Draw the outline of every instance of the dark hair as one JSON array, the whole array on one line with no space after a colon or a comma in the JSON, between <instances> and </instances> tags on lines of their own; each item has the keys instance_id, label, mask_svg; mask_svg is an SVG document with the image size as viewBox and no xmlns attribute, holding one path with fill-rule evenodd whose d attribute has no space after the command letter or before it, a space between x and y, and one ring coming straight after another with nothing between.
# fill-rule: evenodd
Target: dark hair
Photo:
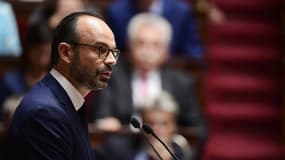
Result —
<instances>
[{"instance_id":1,"label":"dark hair","mask_svg":"<svg viewBox=\"0 0 285 160\"><path fill-rule=\"evenodd\" d=\"M31 54L30 49L35 47L36 46L43 44L51 43L52 41L52 32L46 23L33 23L35 24L30 24L27 29L27 31L24 38L23 45L23 53L21 56L21 68L24 72L26 70L29 65L29 55Z\"/></svg>"},{"instance_id":2,"label":"dark hair","mask_svg":"<svg viewBox=\"0 0 285 160\"><path fill-rule=\"evenodd\" d=\"M51 67L56 64L57 64L59 59L58 46L61 42L77 42L79 38L76 29L77 21L80 16L84 16L85 15L95 17L103 20L101 17L92 13L84 11L80 12L75 12L70 14L63 19L56 28L54 34L51 51Z\"/></svg>"},{"instance_id":3,"label":"dark hair","mask_svg":"<svg viewBox=\"0 0 285 160\"><path fill-rule=\"evenodd\" d=\"M23 43L29 47L30 46L46 43L51 42L53 37L52 38L52 33L53 33L51 29L50 29L46 23L34 23L29 26L25 37L25 42Z\"/></svg>"},{"instance_id":4,"label":"dark hair","mask_svg":"<svg viewBox=\"0 0 285 160\"><path fill-rule=\"evenodd\" d=\"M35 8L35 9L32 13L30 19L29 19L31 24L36 23L43 22L48 24L49 19L56 11L56 9L58 4L58 0L44 0L39 6Z\"/></svg>"}]
</instances>

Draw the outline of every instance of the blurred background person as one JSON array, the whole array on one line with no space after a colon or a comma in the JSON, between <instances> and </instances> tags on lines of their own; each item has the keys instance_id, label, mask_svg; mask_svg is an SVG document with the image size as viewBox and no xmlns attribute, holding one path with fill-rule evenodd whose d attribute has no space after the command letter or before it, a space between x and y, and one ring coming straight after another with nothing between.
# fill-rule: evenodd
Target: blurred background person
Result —
<instances>
[{"instance_id":1,"label":"blurred background person","mask_svg":"<svg viewBox=\"0 0 285 160\"><path fill-rule=\"evenodd\" d=\"M87 11L92 12L98 14L96 9L91 5L85 1L81 0L45 0L40 6L35 9L31 16L30 22L33 24L34 23L40 23L38 22L46 23L53 31L55 28L62 19L67 15L73 12L82 11Z\"/></svg>"},{"instance_id":2,"label":"blurred background person","mask_svg":"<svg viewBox=\"0 0 285 160\"><path fill-rule=\"evenodd\" d=\"M165 90L173 95L179 106L178 121L179 126L184 127L197 127L200 131L197 140L197 151L200 151L206 138L206 126L195 95L194 90L195 85L192 77L174 69L168 67L166 63L169 57L169 48L172 32L170 23L161 16L149 13L143 13L133 17L128 26L128 42L130 51L128 60L121 59L114 71L108 87L106 90L97 92L94 97L93 104L95 126L100 130L109 131L117 131L129 124L130 118L137 115L142 107L150 105L159 95L162 90ZM118 145L111 143L114 151L119 152L118 146L122 146L121 141ZM110 147L108 151L112 150Z\"/></svg>"},{"instance_id":3,"label":"blurred background person","mask_svg":"<svg viewBox=\"0 0 285 160\"><path fill-rule=\"evenodd\" d=\"M171 40L170 49L172 55L179 56L183 55L187 57L192 60L200 60L203 56L203 50L201 45L198 31L196 22L193 16L192 9L190 5L179 0L118 0L113 5L112 3L107 11L107 20L115 34L118 46L122 51L126 51L127 47L126 45L127 41L127 25L131 18L138 13L144 12L148 12L160 15L167 19L173 28L173 36Z\"/></svg>"},{"instance_id":4,"label":"blurred background person","mask_svg":"<svg viewBox=\"0 0 285 160\"><path fill-rule=\"evenodd\" d=\"M18 27L14 14L13 10L10 4L1 0L0 1L0 55L3 56L20 56L22 49L20 42L18 31Z\"/></svg>"},{"instance_id":5,"label":"blurred background person","mask_svg":"<svg viewBox=\"0 0 285 160\"><path fill-rule=\"evenodd\" d=\"M22 95L28 91L32 86L34 84L43 78L47 71L50 63L50 48L52 37L52 33L50 29L46 25L42 23L37 23L39 24L34 24L29 27L24 44L24 52L21 58L21 67L17 70L11 71L6 73L3 78L0 85L0 98L1 120L3 120L2 110L3 106L5 100L12 96L12 97Z\"/></svg>"},{"instance_id":6,"label":"blurred background person","mask_svg":"<svg viewBox=\"0 0 285 160\"><path fill-rule=\"evenodd\" d=\"M181 144L179 140L178 144L175 140L175 136L182 136L177 134L178 130L177 121L178 106L174 99L168 92L162 91L161 93L151 105L145 107L140 111L143 124L147 124L151 127L158 137L162 138L161 139L180 160L190 160L191 149L185 138L184 137L184 142L186 141L186 144ZM157 156L149 144L148 145L143 138L143 145L136 155L134 159L137 160L147 160L156 159ZM164 147L160 142L151 136L147 138L149 138L151 143L152 143L159 153L164 160L171 160L173 159Z\"/></svg>"}]
</instances>

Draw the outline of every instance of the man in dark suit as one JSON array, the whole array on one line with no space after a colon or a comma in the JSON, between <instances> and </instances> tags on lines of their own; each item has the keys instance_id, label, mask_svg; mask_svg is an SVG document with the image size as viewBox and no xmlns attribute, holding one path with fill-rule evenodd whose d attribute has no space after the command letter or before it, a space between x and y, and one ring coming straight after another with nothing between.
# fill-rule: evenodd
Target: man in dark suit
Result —
<instances>
[{"instance_id":1,"label":"man in dark suit","mask_svg":"<svg viewBox=\"0 0 285 160\"><path fill-rule=\"evenodd\" d=\"M89 140L85 109L83 105L85 96L92 90L97 90L107 87L107 82L111 75L113 65L115 65L119 56L119 52L116 47L113 33L106 23L98 17L92 14L85 12L76 12L65 17L60 23L56 29L54 38L52 44L52 68L49 74L48 74L26 94L15 113L9 129L9 136L8 140L10 147L9 155L16 159L27 160L95 160Z\"/></svg>"},{"instance_id":2,"label":"man in dark suit","mask_svg":"<svg viewBox=\"0 0 285 160\"><path fill-rule=\"evenodd\" d=\"M129 56L129 61L120 61L120 63L114 70L114 75L110 81L110 85L106 89L96 93L94 100L94 115L96 126L100 129L108 131L115 131L120 129L123 125L127 125L129 122L131 117L136 115L142 108L148 106L153 103L154 99L159 95L162 90L165 90L173 95L179 106L178 117L178 125L186 127L196 127L201 131L198 137L198 147L201 147L206 137L206 128L194 91L194 82L193 78L166 66L165 63L169 57L169 51L168 51L171 38L171 29L170 25L163 17L148 13L143 13L133 17L130 22L128 28L129 47L130 51ZM119 149L115 149L116 153ZM115 146L113 143L111 146Z\"/></svg>"},{"instance_id":3,"label":"man in dark suit","mask_svg":"<svg viewBox=\"0 0 285 160\"><path fill-rule=\"evenodd\" d=\"M116 36L116 41L119 48L123 51L125 51L127 46L127 25L132 17L139 13L146 12L157 14L162 16L169 21L173 29L173 35L172 40L170 46L171 53L174 55L186 55L189 59L200 60L203 56L203 50L201 45L198 31L196 22L193 16L193 12L191 6L185 3L181 0L118 0L108 8L107 13L107 19L108 23Z\"/></svg>"}]
</instances>

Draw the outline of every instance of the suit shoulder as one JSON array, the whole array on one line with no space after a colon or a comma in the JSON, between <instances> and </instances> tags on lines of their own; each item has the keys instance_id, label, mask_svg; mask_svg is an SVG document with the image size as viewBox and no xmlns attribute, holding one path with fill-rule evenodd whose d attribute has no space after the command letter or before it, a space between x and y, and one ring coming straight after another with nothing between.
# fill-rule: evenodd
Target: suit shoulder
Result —
<instances>
[{"instance_id":1,"label":"suit shoulder","mask_svg":"<svg viewBox=\"0 0 285 160\"><path fill-rule=\"evenodd\" d=\"M49 113L52 112L56 114L54 115L59 115L64 116L64 111L56 97L51 92L48 87L41 83L39 83L30 90L24 97L17 109L14 116L18 116L23 119L26 119L33 115L38 113L42 113L44 111Z\"/></svg>"},{"instance_id":2,"label":"suit shoulder","mask_svg":"<svg viewBox=\"0 0 285 160\"><path fill-rule=\"evenodd\" d=\"M174 80L172 81L180 82L189 83L193 83L195 80L193 76L189 73L186 73L176 69L168 68L166 69L164 69L162 73L164 75L162 76L169 77L167 78Z\"/></svg>"},{"instance_id":3,"label":"suit shoulder","mask_svg":"<svg viewBox=\"0 0 285 160\"><path fill-rule=\"evenodd\" d=\"M56 97L55 96L52 92L44 83L40 82L31 89L30 92L28 92L24 98L23 103L31 104L46 105L56 105L59 104L55 102L58 102Z\"/></svg>"}]
</instances>

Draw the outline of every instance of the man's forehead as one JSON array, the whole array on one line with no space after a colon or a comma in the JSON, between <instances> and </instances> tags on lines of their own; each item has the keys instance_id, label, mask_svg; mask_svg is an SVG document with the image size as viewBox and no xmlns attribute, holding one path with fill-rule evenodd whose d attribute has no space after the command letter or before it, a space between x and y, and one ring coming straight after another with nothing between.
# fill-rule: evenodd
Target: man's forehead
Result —
<instances>
[{"instance_id":1,"label":"man's forehead","mask_svg":"<svg viewBox=\"0 0 285 160\"><path fill-rule=\"evenodd\" d=\"M103 32L106 27L105 23L101 20L95 17L89 16L82 16L80 17L79 17L77 22L76 29L79 35L81 36L85 36L89 34L94 34L96 32L100 33Z\"/></svg>"},{"instance_id":2,"label":"man's forehead","mask_svg":"<svg viewBox=\"0 0 285 160\"><path fill-rule=\"evenodd\" d=\"M78 19L77 29L79 36L80 40L85 40L91 43L93 43L96 41L104 42L105 43L111 47L115 47L114 36L113 32L111 30L107 24L102 20L98 18L90 16L87 16L83 17L83 16Z\"/></svg>"}]
</instances>

